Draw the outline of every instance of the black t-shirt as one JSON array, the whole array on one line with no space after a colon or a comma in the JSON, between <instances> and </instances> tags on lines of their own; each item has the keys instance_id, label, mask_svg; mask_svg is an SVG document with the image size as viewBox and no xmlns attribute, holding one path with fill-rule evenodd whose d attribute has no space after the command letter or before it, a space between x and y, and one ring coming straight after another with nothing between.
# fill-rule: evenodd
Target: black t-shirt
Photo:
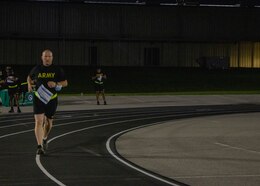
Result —
<instances>
[{"instance_id":1,"label":"black t-shirt","mask_svg":"<svg viewBox=\"0 0 260 186\"><path fill-rule=\"evenodd\" d=\"M0 81L3 81L5 79L4 76L3 72L0 68Z\"/></svg>"},{"instance_id":2,"label":"black t-shirt","mask_svg":"<svg viewBox=\"0 0 260 186\"><path fill-rule=\"evenodd\" d=\"M106 76L103 72L98 73L97 71L95 77L94 81L97 82L95 81L100 82L104 83L104 82L106 78L103 77Z\"/></svg>"},{"instance_id":3,"label":"black t-shirt","mask_svg":"<svg viewBox=\"0 0 260 186\"><path fill-rule=\"evenodd\" d=\"M0 81L5 81L6 77L6 76L3 70L0 69Z\"/></svg>"},{"instance_id":4,"label":"black t-shirt","mask_svg":"<svg viewBox=\"0 0 260 186\"><path fill-rule=\"evenodd\" d=\"M10 74L12 75L8 75L6 78L5 83L8 89L15 89L19 88L20 84L20 80L19 79L15 74Z\"/></svg>"},{"instance_id":5,"label":"black t-shirt","mask_svg":"<svg viewBox=\"0 0 260 186\"><path fill-rule=\"evenodd\" d=\"M55 88L49 88L47 84L48 81L52 81L56 82L65 81L66 79L65 74L62 68L54 65L46 66L42 65L38 65L34 67L29 74L30 78L33 80L34 80L36 86L36 90L42 85L44 85L48 90L54 94L56 93Z\"/></svg>"},{"instance_id":6,"label":"black t-shirt","mask_svg":"<svg viewBox=\"0 0 260 186\"><path fill-rule=\"evenodd\" d=\"M5 78L3 73L1 69L0 71L0 88L1 90L4 86L4 84Z\"/></svg>"}]
</instances>

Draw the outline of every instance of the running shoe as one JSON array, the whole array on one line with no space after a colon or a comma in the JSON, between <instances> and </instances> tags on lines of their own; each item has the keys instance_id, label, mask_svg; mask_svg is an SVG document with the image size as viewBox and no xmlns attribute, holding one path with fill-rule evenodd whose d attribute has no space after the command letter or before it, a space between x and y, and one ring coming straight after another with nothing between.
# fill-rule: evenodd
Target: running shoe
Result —
<instances>
[{"instance_id":1,"label":"running shoe","mask_svg":"<svg viewBox=\"0 0 260 186\"><path fill-rule=\"evenodd\" d=\"M43 149L45 152L48 148L48 143L47 138L45 141L43 138Z\"/></svg>"},{"instance_id":2,"label":"running shoe","mask_svg":"<svg viewBox=\"0 0 260 186\"><path fill-rule=\"evenodd\" d=\"M37 148L36 154L39 155L44 155L45 153L43 147L39 145Z\"/></svg>"},{"instance_id":3,"label":"running shoe","mask_svg":"<svg viewBox=\"0 0 260 186\"><path fill-rule=\"evenodd\" d=\"M100 103L101 102L97 101L97 105L100 105Z\"/></svg>"},{"instance_id":4,"label":"running shoe","mask_svg":"<svg viewBox=\"0 0 260 186\"><path fill-rule=\"evenodd\" d=\"M9 111L9 113L13 113L14 111L14 109L12 107Z\"/></svg>"},{"instance_id":5,"label":"running shoe","mask_svg":"<svg viewBox=\"0 0 260 186\"><path fill-rule=\"evenodd\" d=\"M21 113L21 111L19 107L17 110L17 113Z\"/></svg>"}]
</instances>

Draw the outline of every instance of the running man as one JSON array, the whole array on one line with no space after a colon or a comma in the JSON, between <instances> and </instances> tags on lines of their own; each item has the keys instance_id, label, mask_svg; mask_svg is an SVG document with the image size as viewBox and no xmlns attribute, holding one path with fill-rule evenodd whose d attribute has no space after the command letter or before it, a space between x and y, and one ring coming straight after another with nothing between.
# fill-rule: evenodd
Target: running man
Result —
<instances>
[{"instance_id":1,"label":"running man","mask_svg":"<svg viewBox=\"0 0 260 186\"><path fill-rule=\"evenodd\" d=\"M96 97L97 105L100 105L99 98L101 93L104 103L105 106L107 104L105 96L104 84L104 80L108 79L107 78L106 74L103 73L99 67L96 72L96 75L92 77L92 80L94 80L94 84L96 93Z\"/></svg>"},{"instance_id":2,"label":"running man","mask_svg":"<svg viewBox=\"0 0 260 186\"><path fill-rule=\"evenodd\" d=\"M57 96L58 98L57 92L68 85L68 83L64 73L63 69L57 66L53 65L53 52L47 49L43 51L41 56L42 64L34 67L29 74L27 78L28 86L28 92L32 92L34 87L36 89L34 96L33 106L35 122L35 134L38 146L37 147L37 154L44 154L47 149L48 145L47 139L52 127L53 123L53 118L57 108L58 102Z\"/></svg>"}]
</instances>

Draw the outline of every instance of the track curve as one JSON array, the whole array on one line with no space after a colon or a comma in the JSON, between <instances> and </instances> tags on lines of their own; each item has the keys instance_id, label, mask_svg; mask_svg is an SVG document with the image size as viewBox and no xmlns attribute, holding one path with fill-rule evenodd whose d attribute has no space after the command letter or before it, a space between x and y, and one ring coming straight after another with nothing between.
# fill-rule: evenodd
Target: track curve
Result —
<instances>
[{"instance_id":1,"label":"track curve","mask_svg":"<svg viewBox=\"0 0 260 186\"><path fill-rule=\"evenodd\" d=\"M50 136L50 148L46 156L39 158L40 163L45 170L62 184L67 185L89 185L93 186L98 185L125 185L135 185L150 186L157 185L161 186L166 185L186 185L183 183L157 175L160 178L167 181L166 182L144 174L128 167L118 161L111 153L117 154L114 144L114 139L107 142L110 137L121 132L134 128L170 120L208 115L251 112L260 112L260 106L256 105L223 105L221 106L198 106L164 107L121 109L58 112L56 116L55 124ZM60 185L45 175L35 162L35 154L36 144L33 131L33 115L30 113L28 114L13 115L13 118L8 118L4 115L0 116L0 142L2 149L0 153L0 162L4 170L0 174L0 185ZM111 152L106 149L109 144Z\"/></svg>"}]
</instances>

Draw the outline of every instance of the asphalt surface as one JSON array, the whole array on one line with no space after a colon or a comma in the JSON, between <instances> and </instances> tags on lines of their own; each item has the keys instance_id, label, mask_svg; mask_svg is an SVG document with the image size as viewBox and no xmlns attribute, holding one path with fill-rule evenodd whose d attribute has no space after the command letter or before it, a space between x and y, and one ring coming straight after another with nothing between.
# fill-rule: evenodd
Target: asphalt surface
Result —
<instances>
[{"instance_id":1,"label":"asphalt surface","mask_svg":"<svg viewBox=\"0 0 260 186\"><path fill-rule=\"evenodd\" d=\"M0 159L1 168L0 179L0 185L86 185L97 186L109 185L114 186L119 185L130 186L134 185L151 186L156 185L160 186L167 185L187 185L176 180L164 177L153 173L140 167L138 168L150 174L145 174L130 167L117 160L114 156L124 158L119 155L114 147L115 141L117 134L125 130L150 124L157 124L166 121L199 116L241 112L253 112L260 111L260 106L256 105L222 105L220 106L190 106L168 107L160 107L121 109L95 110L69 111L61 111L57 113L55 120L55 126L52 131L49 140L49 149L46 155L41 157L35 155L36 149L36 144L33 130L34 124L32 113L5 115L0 115L0 142L1 146Z\"/></svg>"}]
</instances>

